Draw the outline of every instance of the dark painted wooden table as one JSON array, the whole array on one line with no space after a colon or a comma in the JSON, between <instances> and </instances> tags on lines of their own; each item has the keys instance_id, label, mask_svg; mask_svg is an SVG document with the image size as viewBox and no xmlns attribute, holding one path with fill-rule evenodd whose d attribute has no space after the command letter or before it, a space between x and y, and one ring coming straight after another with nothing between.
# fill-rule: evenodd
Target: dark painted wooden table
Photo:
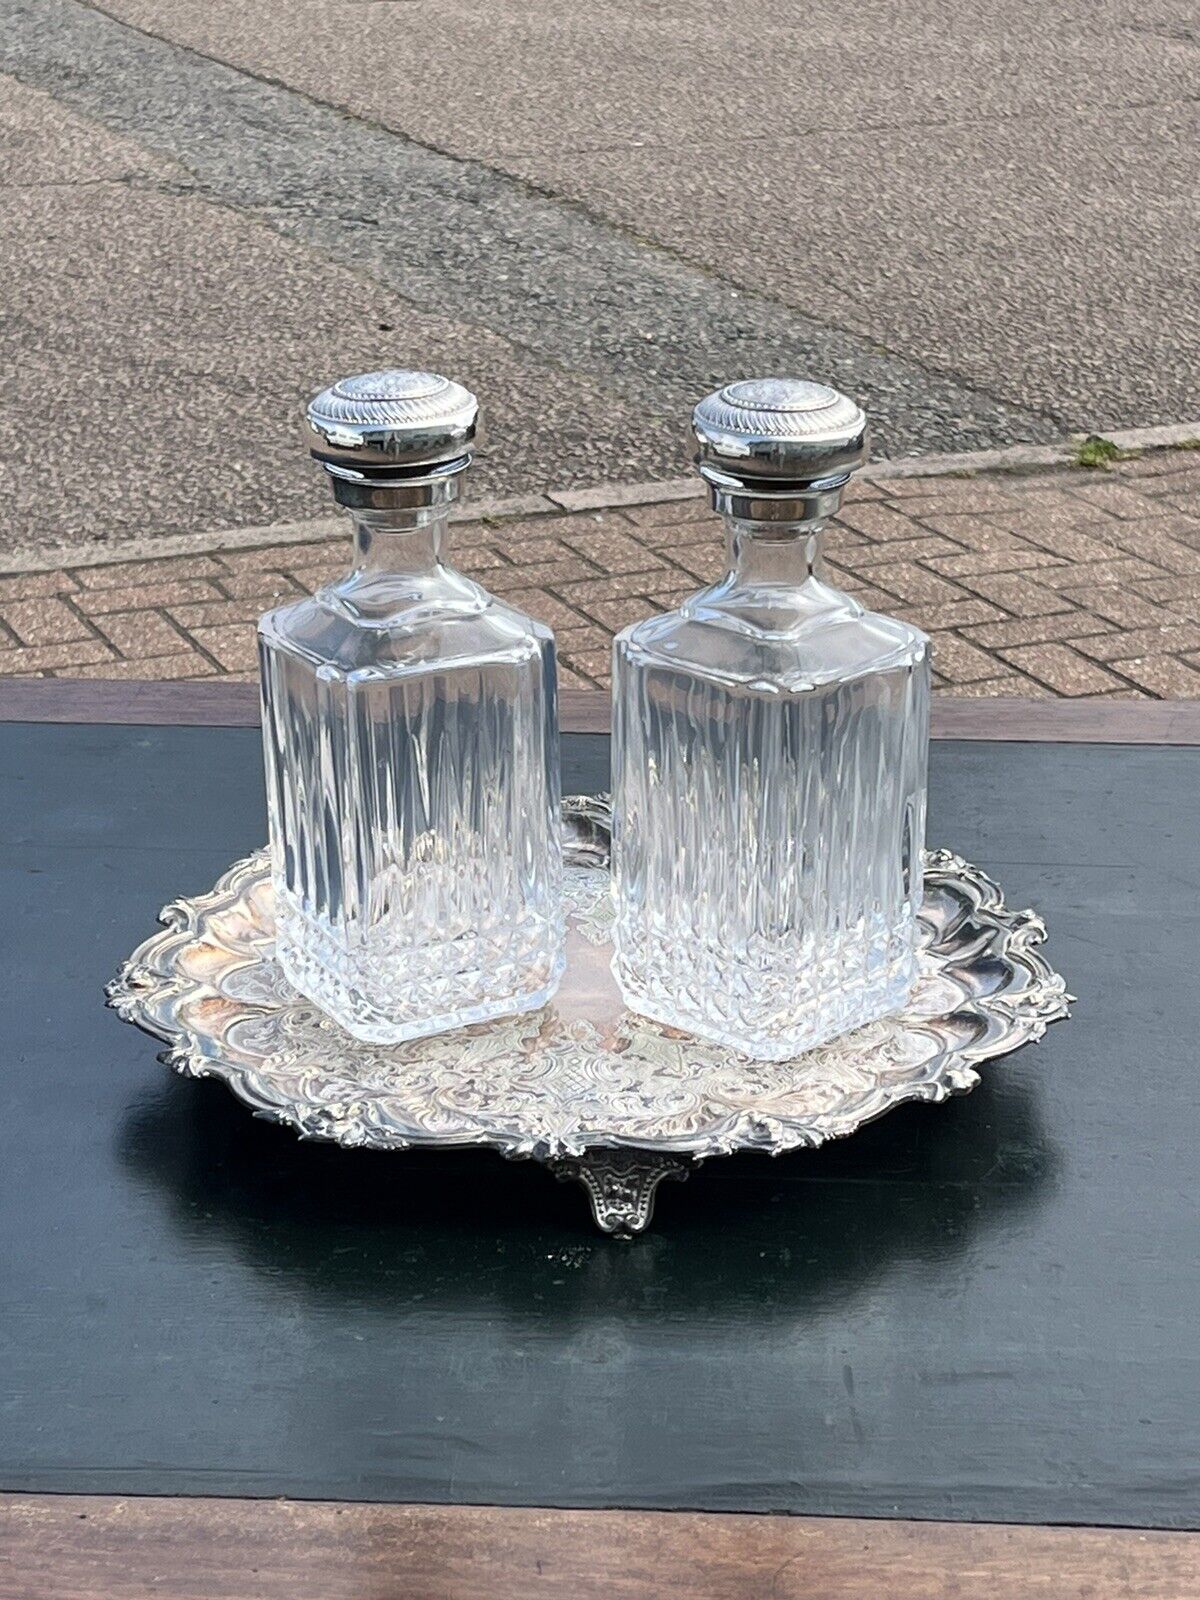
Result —
<instances>
[{"instance_id":1,"label":"dark painted wooden table","mask_svg":"<svg viewBox=\"0 0 1200 1600\"><path fill-rule=\"evenodd\" d=\"M742 1594L1190 1594L1196 1581L1200 1443L1197 1076L1198 708L1112 707L1113 723L984 704L942 712L957 735L934 746L930 835L979 861L1049 920L1051 956L1079 998L1076 1017L1037 1046L992 1066L976 1094L942 1107L911 1107L821 1153L716 1162L662 1197L654 1233L626 1246L593 1235L575 1190L484 1153L405 1157L342 1153L254 1121L217 1085L172 1080L154 1060L154 1044L102 1009L102 984L173 894L199 890L263 837L259 752L245 694L96 696L86 724L87 702L16 684L1 691L0 773L4 970L0 1015L0 1594L490 1594L547 1592ZM567 786L602 786L608 745L598 730L566 737ZM601 730L602 709L583 699L567 708L570 725ZM645 1508L640 1512L503 1510L515 1507Z\"/></svg>"}]
</instances>

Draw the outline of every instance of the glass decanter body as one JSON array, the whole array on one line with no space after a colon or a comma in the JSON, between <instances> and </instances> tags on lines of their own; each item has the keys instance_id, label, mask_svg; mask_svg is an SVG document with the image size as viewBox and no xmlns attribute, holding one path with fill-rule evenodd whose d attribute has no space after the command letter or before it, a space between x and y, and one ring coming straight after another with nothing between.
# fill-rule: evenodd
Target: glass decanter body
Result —
<instances>
[{"instance_id":1,"label":"glass decanter body","mask_svg":"<svg viewBox=\"0 0 1200 1600\"><path fill-rule=\"evenodd\" d=\"M821 530L848 472L809 482L757 482L743 461L732 479L701 434L703 469L726 523L730 571L673 612L628 627L616 640L614 671L614 970L627 1005L652 1019L723 1043L755 1059L786 1059L902 1006L915 976L916 916L921 900L928 728L929 652L926 635L900 621L873 614L824 580L821 559ZM770 382L722 391L743 408L761 391L777 413L793 389L807 400L818 386ZM823 460L809 431L802 464L811 474ZM825 454L843 469L849 445L837 435ZM851 416L859 453L865 452L865 427Z\"/></svg>"},{"instance_id":2,"label":"glass decanter body","mask_svg":"<svg viewBox=\"0 0 1200 1600\"><path fill-rule=\"evenodd\" d=\"M358 1039L394 1042L541 1006L554 991L563 967L555 653L552 633L450 567L444 559L447 513L457 485L453 471L442 476L334 480L355 521L355 559L347 576L261 619L259 640L278 961L292 984Z\"/></svg>"}]
</instances>

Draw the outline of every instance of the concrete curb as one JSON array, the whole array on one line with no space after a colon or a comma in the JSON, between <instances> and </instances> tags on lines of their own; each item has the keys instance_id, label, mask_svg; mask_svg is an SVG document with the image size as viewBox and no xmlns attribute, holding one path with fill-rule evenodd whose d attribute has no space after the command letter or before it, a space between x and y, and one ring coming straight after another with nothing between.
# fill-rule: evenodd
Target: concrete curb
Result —
<instances>
[{"instance_id":1,"label":"concrete curb","mask_svg":"<svg viewBox=\"0 0 1200 1600\"><path fill-rule=\"evenodd\" d=\"M342 537L346 523L336 515L298 522L247 526L187 534L158 536L150 535L110 542L56 546L50 549L19 550L0 556L0 577L67 568L89 567L209 553L214 551L250 549L318 542ZM563 509L551 496L531 495L471 502L452 514L451 521L497 520L553 513Z\"/></svg>"},{"instance_id":2,"label":"concrete curb","mask_svg":"<svg viewBox=\"0 0 1200 1600\"><path fill-rule=\"evenodd\" d=\"M317 542L339 538L344 530L343 520L335 516L296 522L234 528L182 535L146 536L99 545L95 543L25 551L18 550L0 558L0 576L182 556ZM1018 445L994 450L926 455L876 461L865 467L859 476L870 482L927 477L966 476L1002 472L1031 472L1073 465L1082 440L1095 436L1125 451L1144 452L1200 443L1199 421L1073 436L1053 445ZM578 514L695 499L704 491L701 482L693 477L635 483L610 483L582 489L469 502L452 514L451 521L495 521L559 513Z\"/></svg>"}]
</instances>

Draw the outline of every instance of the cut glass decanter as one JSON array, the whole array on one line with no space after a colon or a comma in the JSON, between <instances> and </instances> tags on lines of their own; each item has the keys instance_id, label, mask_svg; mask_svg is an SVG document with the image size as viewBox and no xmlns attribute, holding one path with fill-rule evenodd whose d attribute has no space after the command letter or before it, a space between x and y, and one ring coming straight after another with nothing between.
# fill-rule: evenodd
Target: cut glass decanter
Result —
<instances>
[{"instance_id":1,"label":"cut glass decanter","mask_svg":"<svg viewBox=\"0 0 1200 1600\"><path fill-rule=\"evenodd\" d=\"M855 403L823 385L773 378L732 384L702 401L693 414L700 470L726 526L730 571L675 610L628 627L616 639L614 670L614 971L628 1007L657 1021L718 1041L756 1059L785 1059L901 1007L914 981L916 918L921 899L929 698L929 641L917 628L871 612L825 580L820 539L852 470L866 458L866 419Z\"/></svg>"},{"instance_id":2,"label":"cut glass decanter","mask_svg":"<svg viewBox=\"0 0 1200 1600\"><path fill-rule=\"evenodd\" d=\"M551 631L491 595L444 561L447 516L470 458L478 404L468 391L435 374L391 371L350 378L319 394L308 409L309 444L354 521L354 560L349 574L307 598L264 615L259 628L264 731L278 960L292 984L358 1039L395 1042L538 1007L554 992L563 968L555 650Z\"/></svg>"}]
</instances>

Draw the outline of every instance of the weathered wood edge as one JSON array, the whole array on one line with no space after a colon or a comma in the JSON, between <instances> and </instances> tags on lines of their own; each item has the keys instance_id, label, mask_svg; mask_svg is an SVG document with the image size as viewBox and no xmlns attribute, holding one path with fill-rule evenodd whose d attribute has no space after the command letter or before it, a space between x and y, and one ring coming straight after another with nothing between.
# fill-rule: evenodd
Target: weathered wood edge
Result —
<instances>
[{"instance_id":1,"label":"weathered wood edge","mask_svg":"<svg viewBox=\"0 0 1200 1600\"><path fill-rule=\"evenodd\" d=\"M165 682L123 680L117 681L30 680L0 678L0 722L23 722L250 727L259 725L258 684L225 680ZM609 696L598 691L565 691L560 696L560 724L568 732L607 732L609 728Z\"/></svg>"},{"instance_id":2,"label":"weathered wood edge","mask_svg":"<svg viewBox=\"0 0 1200 1600\"><path fill-rule=\"evenodd\" d=\"M1200 701L1039 700L937 697L933 707L933 737L947 739L1189 745L1200 744ZM257 687L250 682L171 682L28 680L0 678L0 721L21 722L255 726L258 721ZM564 690L561 696L560 719L564 732L609 732L609 697L601 691Z\"/></svg>"},{"instance_id":3,"label":"weathered wood edge","mask_svg":"<svg viewBox=\"0 0 1200 1600\"><path fill-rule=\"evenodd\" d=\"M445 1597L457 1600L526 1600L534 1594L654 1600L676 1595L696 1600L745 1600L769 1595L781 1600L924 1600L953 1591L958 1600L1072 1600L1117 1594L1139 1600L1183 1600L1198 1593L1200 1534L1107 1529L674 1512L603 1511L221 1499L130 1498L8 1494L0 1497L0 1595L56 1600L139 1600L151 1594L171 1600L354 1600L366 1595Z\"/></svg>"}]
</instances>

